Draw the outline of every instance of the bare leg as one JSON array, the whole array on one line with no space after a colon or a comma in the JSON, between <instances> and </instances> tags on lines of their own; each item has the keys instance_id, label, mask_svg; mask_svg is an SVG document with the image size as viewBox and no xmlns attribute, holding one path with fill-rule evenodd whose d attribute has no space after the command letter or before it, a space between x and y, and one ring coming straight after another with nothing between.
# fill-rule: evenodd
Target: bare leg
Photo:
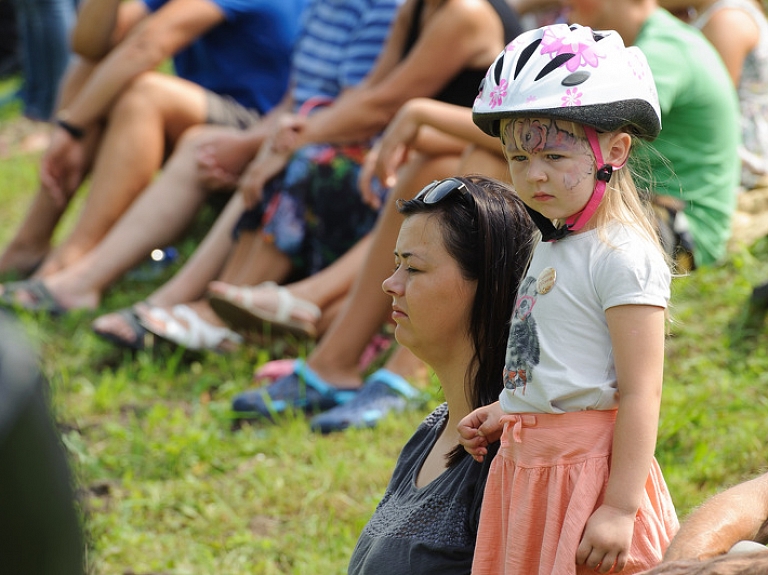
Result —
<instances>
[{"instance_id":1,"label":"bare leg","mask_svg":"<svg viewBox=\"0 0 768 575\"><path fill-rule=\"evenodd\" d=\"M209 192L198 183L195 166L195 154L200 134L223 128L193 127L188 130L180 140L175 153L167 163L163 172L131 206L95 247L69 266L44 278L45 283L59 304L69 309L98 307L103 292L109 285L146 256L152 248L168 244L181 234L204 202Z\"/></svg>"},{"instance_id":2,"label":"bare leg","mask_svg":"<svg viewBox=\"0 0 768 575\"><path fill-rule=\"evenodd\" d=\"M235 194L217 219L212 228L190 258L172 278L147 298L148 302L158 306L167 306L185 302L191 302L203 297L208 283L220 274L234 246L232 231L244 209L241 196Z\"/></svg>"},{"instance_id":3,"label":"bare leg","mask_svg":"<svg viewBox=\"0 0 768 575\"><path fill-rule=\"evenodd\" d=\"M250 231L241 234L219 277L225 283L239 286L256 284L267 281L283 282L290 274L292 268L291 259L271 244L265 241L262 235L255 231ZM224 322L212 309L207 299L196 299L190 306L207 322L217 326L225 326Z\"/></svg>"},{"instance_id":4,"label":"bare leg","mask_svg":"<svg viewBox=\"0 0 768 575\"><path fill-rule=\"evenodd\" d=\"M52 200L50 194L41 186L37 191L25 217L8 245L0 256L0 273L17 272L23 275L29 274L49 254L52 238L56 227L67 206L59 205ZM79 59L69 67L60 85L59 96L63 107L80 89L92 72L94 65ZM100 130L93 130L86 140L86 165L90 165L101 140ZM72 195L77 190L71 190Z\"/></svg>"},{"instance_id":5,"label":"bare leg","mask_svg":"<svg viewBox=\"0 0 768 575\"><path fill-rule=\"evenodd\" d=\"M48 193L43 190L38 190L23 221L17 229L16 233L0 257L0 273L17 272L24 276L33 272L36 266L46 257L50 250L53 232L67 206L57 205Z\"/></svg>"},{"instance_id":6,"label":"bare leg","mask_svg":"<svg viewBox=\"0 0 768 575\"><path fill-rule=\"evenodd\" d=\"M242 198L236 193L217 219L212 228L191 257L171 279L145 299L146 303L153 306L170 307L177 304L196 301L201 298L208 283L219 274L233 247L232 229L243 210ZM92 323L92 328L99 332L112 334L126 340L133 339L133 329L118 312L101 315ZM147 306L140 303L134 305L134 309L147 311Z\"/></svg>"},{"instance_id":7,"label":"bare leg","mask_svg":"<svg viewBox=\"0 0 768 575\"><path fill-rule=\"evenodd\" d=\"M139 77L114 105L93 167L90 191L80 218L67 240L52 252L36 275L42 278L72 264L95 246L136 198L149 184L163 161L167 142L172 146L187 127L205 122L206 109L204 91L198 86L181 79L157 73L146 73Z\"/></svg>"}]
</instances>

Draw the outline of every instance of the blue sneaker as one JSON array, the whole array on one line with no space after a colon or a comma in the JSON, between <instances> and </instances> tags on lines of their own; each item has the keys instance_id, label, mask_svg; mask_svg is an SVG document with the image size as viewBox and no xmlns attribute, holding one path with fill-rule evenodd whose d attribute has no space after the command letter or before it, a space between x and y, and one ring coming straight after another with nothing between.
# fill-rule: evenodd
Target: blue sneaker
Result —
<instances>
[{"instance_id":1,"label":"blue sneaker","mask_svg":"<svg viewBox=\"0 0 768 575\"><path fill-rule=\"evenodd\" d=\"M325 382L301 360L295 360L293 373L279 379L268 386L242 393L234 398L232 407L238 419L253 419L261 417L274 421L274 416L279 415L291 410L297 410L309 413L324 411L341 405L351 400L359 392L355 390L343 390L334 387Z\"/></svg>"},{"instance_id":2,"label":"blue sneaker","mask_svg":"<svg viewBox=\"0 0 768 575\"><path fill-rule=\"evenodd\" d=\"M386 369L379 369L367 378L362 388L353 399L313 418L310 423L311 429L326 434L336 431L340 431L350 427L359 428L368 428L373 427L384 417L390 413L399 413L410 407L414 408L423 405L426 399L424 395L412 386L402 377Z\"/></svg>"}]
</instances>

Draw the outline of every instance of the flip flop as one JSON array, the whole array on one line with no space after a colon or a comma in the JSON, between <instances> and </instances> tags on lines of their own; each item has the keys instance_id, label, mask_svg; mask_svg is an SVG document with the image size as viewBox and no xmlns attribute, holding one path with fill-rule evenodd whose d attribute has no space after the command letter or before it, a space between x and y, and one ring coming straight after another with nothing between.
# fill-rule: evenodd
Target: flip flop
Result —
<instances>
[{"instance_id":1,"label":"flip flop","mask_svg":"<svg viewBox=\"0 0 768 575\"><path fill-rule=\"evenodd\" d=\"M53 316L59 316L69 311L59 303L41 279L33 279L8 283L3 285L3 292L0 296L0 304L19 309L36 312L46 312ZM25 292L30 298L29 302L20 301L17 296L20 292Z\"/></svg>"},{"instance_id":2,"label":"flip flop","mask_svg":"<svg viewBox=\"0 0 768 575\"><path fill-rule=\"evenodd\" d=\"M121 318L130 329L132 333L132 338L126 338L106 330L101 330L91 325L93 333L115 345L133 350L138 351L151 347L152 334L141 324L134 308L128 307L119 310L113 313Z\"/></svg>"},{"instance_id":3,"label":"flip flop","mask_svg":"<svg viewBox=\"0 0 768 575\"><path fill-rule=\"evenodd\" d=\"M292 315L295 310L300 309L308 314L316 322L321 317L321 310L313 303L293 296L288 289L273 282L264 282L252 287L228 286L224 293L208 293L208 300L213 310L232 328L237 331L262 333L266 331L273 334L288 334L305 338L316 339L317 329L313 323L294 318ZM263 289L275 291L278 299L278 306L276 311L267 310L256 305L254 298L254 291Z\"/></svg>"},{"instance_id":4,"label":"flip flop","mask_svg":"<svg viewBox=\"0 0 768 575\"><path fill-rule=\"evenodd\" d=\"M157 336L173 343L191 350L207 350L219 352L230 351L242 343L243 339L240 335L227 328L216 326L202 319L193 309L185 304L174 305L170 312L158 307L152 307L146 312L139 312L138 319L142 326Z\"/></svg>"}]
</instances>

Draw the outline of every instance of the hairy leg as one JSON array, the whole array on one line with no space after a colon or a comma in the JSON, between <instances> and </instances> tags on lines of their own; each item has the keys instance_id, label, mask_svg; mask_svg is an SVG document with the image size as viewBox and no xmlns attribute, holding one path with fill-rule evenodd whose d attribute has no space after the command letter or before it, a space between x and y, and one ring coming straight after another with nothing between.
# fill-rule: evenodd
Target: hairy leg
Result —
<instances>
[{"instance_id":1,"label":"hairy leg","mask_svg":"<svg viewBox=\"0 0 768 575\"><path fill-rule=\"evenodd\" d=\"M60 304L68 309L97 307L104 290L124 273L143 259L155 247L166 245L178 237L193 219L209 193L199 182L196 171L195 154L199 143L209 132L223 128L199 126L188 129L181 138L174 153L167 163L163 171L136 200L96 246L70 265L44 278L46 285Z\"/></svg>"},{"instance_id":2,"label":"hairy leg","mask_svg":"<svg viewBox=\"0 0 768 575\"><path fill-rule=\"evenodd\" d=\"M37 265L41 263L50 251L52 238L56 227L67 206L58 204L41 184L37 190L26 215L19 226L14 236L0 256L0 273L15 272L26 275L32 272ZM93 64L78 59L70 68L62 81L59 95L63 107L86 82L93 70ZM92 130L85 141L86 157L86 166L90 166L101 139L101 130ZM74 194L76 190L69 191Z\"/></svg>"},{"instance_id":3,"label":"hairy leg","mask_svg":"<svg viewBox=\"0 0 768 575\"><path fill-rule=\"evenodd\" d=\"M116 102L110 113L107 125L93 166L90 190L80 217L69 237L47 257L37 275L43 277L70 265L94 247L149 184L163 162L167 145L172 147L184 131L191 126L203 123L206 117L205 93L199 86L176 77L150 72L140 76Z\"/></svg>"}]
</instances>

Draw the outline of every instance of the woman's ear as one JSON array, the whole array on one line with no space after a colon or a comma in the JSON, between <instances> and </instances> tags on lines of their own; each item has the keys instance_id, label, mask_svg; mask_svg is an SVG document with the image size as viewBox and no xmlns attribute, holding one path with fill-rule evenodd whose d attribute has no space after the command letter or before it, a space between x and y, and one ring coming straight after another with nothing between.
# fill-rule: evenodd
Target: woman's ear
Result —
<instances>
[{"instance_id":1,"label":"woman's ear","mask_svg":"<svg viewBox=\"0 0 768 575\"><path fill-rule=\"evenodd\" d=\"M612 132L604 135L608 136L608 140L604 148L604 162L615 167L622 166L627 162L632 144L632 139L631 135L625 132Z\"/></svg>"}]
</instances>

